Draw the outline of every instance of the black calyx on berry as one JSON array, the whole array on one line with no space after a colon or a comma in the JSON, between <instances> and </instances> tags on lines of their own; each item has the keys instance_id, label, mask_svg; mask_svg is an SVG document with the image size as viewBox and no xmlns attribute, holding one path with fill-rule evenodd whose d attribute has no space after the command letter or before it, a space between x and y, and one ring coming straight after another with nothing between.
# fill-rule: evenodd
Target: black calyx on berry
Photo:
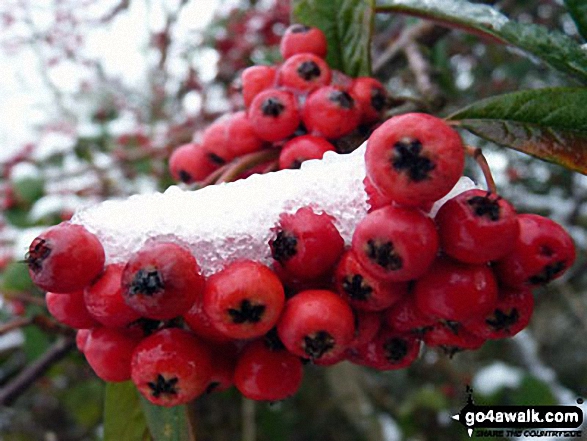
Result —
<instances>
[{"instance_id":1,"label":"black calyx on berry","mask_svg":"<svg viewBox=\"0 0 587 441\"><path fill-rule=\"evenodd\" d=\"M349 93L343 90L336 90L331 92L329 96L329 100L335 103L340 107L346 109L350 109L354 108L355 104L354 100Z\"/></svg>"},{"instance_id":2,"label":"black calyx on berry","mask_svg":"<svg viewBox=\"0 0 587 441\"><path fill-rule=\"evenodd\" d=\"M383 345L385 356L388 360L394 362L398 362L402 360L406 356L408 352L408 344L406 340L400 337L396 337L388 340Z\"/></svg>"},{"instance_id":3,"label":"black calyx on berry","mask_svg":"<svg viewBox=\"0 0 587 441\"><path fill-rule=\"evenodd\" d=\"M155 269L141 269L137 271L129 289L129 295L143 294L149 296L154 295L164 290L164 283L159 271Z\"/></svg>"},{"instance_id":4,"label":"black calyx on berry","mask_svg":"<svg viewBox=\"0 0 587 441\"><path fill-rule=\"evenodd\" d=\"M366 253L370 260L371 260L381 267L387 270L400 270L403 266L403 260L399 254L395 251L392 241L383 242L383 243L373 240L369 240L367 243L367 248Z\"/></svg>"},{"instance_id":5,"label":"black calyx on berry","mask_svg":"<svg viewBox=\"0 0 587 441\"><path fill-rule=\"evenodd\" d=\"M492 221L498 221L500 218L500 210L499 199L492 199L489 194L486 196L474 196L469 199L467 203L473 210L476 216L481 217L485 217Z\"/></svg>"},{"instance_id":6,"label":"black calyx on berry","mask_svg":"<svg viewBox=\"0 0 587 441\"><path fill-rule=\"evenodd\" d=\"M282 263L288 260L297 254L297 240L296 236L283 230L279 230L277 234L275 239L270 243L272 250L272 256L277 262Z\"/></svg>"},{"instance_id":7,"label":"black calyx on berry","mask_svg":"<svg viewBox=\"0 0 587 441\"><path fill-rule=\"evenodd\" d=\"M335 342L333 337L329 333L325 331L319 331L312 335L304 337L304 352L312 359L319 359L326 353L331 350L335 346Z\"/></svg>"},{"instance_id":8,"label":"black calyx on berry","mask_svg":"<svg viewBox=\"0 0 587 441\"><path fill-rule=\"evenodd\" d=\"M314 61L308 60L301 63L297 69L297 72L300 77L306 81L310 81L321 76L321 71L318 65Z\"/></svg>"},{"instance_id":9,"label":"black calyx on berry","mask_svg":"<svg viewBox=\"0 0 587 441\"><path fill-rule=\"evenodd\" d=\"M394 169L400 172L405 172L413 182L420 182L430 178L430 172L434 170L436 166L431 160L422 154L423 147L421 142L417 139L405 138L395 143L391 162Z\"/></svg>"},{"instance_id":10,"label":"black calyx on berry","mask_svg":"<svg viewBox=\"0 0 587 441\"><path fill-rule=\"evenodd\" d=\"M263 115L267 116L276 117L280 116L285 109L285 107L283 103L277 99L270 97L265 100L261 105L261 110Z\"/></svg>"},{"instance_id":11,"label":"black calyx on berry","mask_svg":"<svg viewBox=\"0 0 587 441\"><path fill-rule=\"evenodd\" d=\"M153 397L157 398L163 395L177 395L177 388L178 379L177 377L173 377L166 379L162 374L158 374L157 378L155 382L148 382L149 387L152 391L151 393Z\"/></svg>"},{"instance_id":12,"label":"black calyx on berry","mask_svg":"<svg viewBox=\"0 0 587 441\"><path fill-rule=\"evenodd\" d=\"M354 274L352 275L348 275L343 279L342 286L344 290L349 296L351 299L355 300L364 301L368 300L372 293L373 289L365 280L360 274Z\"/></svg>"},{"instance_id":13,"label":"black calyx on berry","mask_svg":"<svg viewBox=\"0 0 587 441\"><path fill-rule=\"evenodd\" d=\"M232 319L233 323L237 324L248 323L258 323L262 318L266 308L266 306L261 304L255 305L247 299L241 301L238 309L230 308L229 307L228 312Z\"/></svg>"}]
</instances>

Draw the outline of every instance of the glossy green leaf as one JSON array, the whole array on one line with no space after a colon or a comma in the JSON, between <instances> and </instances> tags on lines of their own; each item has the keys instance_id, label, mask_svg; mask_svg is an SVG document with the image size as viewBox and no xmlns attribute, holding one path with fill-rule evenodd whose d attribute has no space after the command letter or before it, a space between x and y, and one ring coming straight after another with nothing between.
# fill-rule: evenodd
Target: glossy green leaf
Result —
<instances>
[{"instance_id":1,"label":"glossy green leaf","mask_svg":"<svg viewBox=\"0 0 587 441\"><path fill-rule=\"evenodd\" d=\"M559 164L572 170L587 174L587 109L585 105L587 98L587 88L549 88L545 89L530 90L497 96L480 101L451 115L448 120L460 121L460 126L487 140L521 151L547 161Z\"/></svg>"},{"instance_id":2,"label":"glossy green leaf","mask_svg":"<svg viewBox=\"0 0 587 441\"><path fill-rule=\"evenodd\" d=\"M145 441L150 439L147 425L136 388L132 382L128 381L119 383L107 383L106 387L104 407L104 441Z\"/></svg>"},{"instance_id":3,"label":"glossy green leaf","mask_svg":"<svg viewBox=\"0 0 587 441\"><path fill-rule=\"evenodd\" d=\"M584 0L564 0L565 5L568 11L575 23L577 27L578 32L583 38L583 39L587 40L587 2Z\"/></svg>"},{"instance_id":4,"label":"glossy green leaf","mask_svg":"<svg viewBox=\"0 0 587 441\"><path fill-rule=\"evenodd\" d=\"M141 397L141 403L151 435L154 441L191 441L193 438L190 433L190 428L187 416L187 407L183 405L168 408L154 405Z\"/></svg>"},{"instance_id":5,"label":"glossy green leaf","mask_svg":"<svg viewBox=\"0 0 587 441\"><path fill-rule=\"evenodd\" d=\"M558 31L550 31L545 27L534 24L523 24L511 20L490 6L482 4L474 4L464 0L444 0L440 2L432 2L428 0L381 0L381 4L376 7L379 11L398 12L436 21L451 27L459 28L471 33L483 36L490 39L519 48L528 54L541 60L558 70L574 77L587 84L587 52L577 43L573 39Z\"/></svg>"},{"instance_id":6,"label":"glossy green leaf","mask_svg":"<svg viewBox=\"0 0 587 441\"><path fill-rule=\"evenodd\" d=\"M321 29L327 37L328 45L327 61L333 69L337 69L352 77L370 75L370 42L373 23L373 0L292 0L292 21Z\"/></svg>"}]
</instances>

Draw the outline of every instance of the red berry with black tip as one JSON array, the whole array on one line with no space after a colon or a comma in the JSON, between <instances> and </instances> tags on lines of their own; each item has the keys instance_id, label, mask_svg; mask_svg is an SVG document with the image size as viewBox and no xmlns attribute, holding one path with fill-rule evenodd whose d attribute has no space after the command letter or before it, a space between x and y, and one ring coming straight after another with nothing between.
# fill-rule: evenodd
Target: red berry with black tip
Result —
<instances>
[{"instance_id":1,"label":"red berry with black tip","mask_svg":"<svg viewBox=\"0 0 587 441\"><path fill-rule=\"evenodd\" d=\"M84 301L84 295L83 291L78 291L73 293L63 294L47 292L45 298L47 307L52 316L61 323L76 329L85 329L94 327L100 325L89 312Z\"/></svg>"},{"instance_id":2,"label":"red berry with black tip","mask_svg":"<svg viewBox=\"0 0 587 441\"><path fill-rule=\"evenodd\" d=\"M517 216L520 232L511 252L502 259L497 261L495 267L497 277L503 285L513 287L525 285L532 286L543 285L561 276L574 262L576 255L574 244L572 239L562 226L548 218L534 214L521 214Z\"/></svg>"},{"instance_id":3,"label":"red berry with black tip","mask_svg":"<svg viewBox=\"0 0 587 441\"><path fill-rule=\"evenodd\" d=\"M171 155L169 161L169 166L172 177L176 180L187 184L202 181L210 174L219 168L219 164L211 159L209 153L201 145L190 143L181 146L175 149Z\"/></svg>"},{"instance_id":4,"label":"red berry with black tip","mask_svg":"<svg viewBox=\"0 0 587 441\"><path fill-rule=\"evenodd\" d=\"M261 92L254 98L248 111L248 117L258 137L266 141L273 142L279 141L288 137L293 134L297 130L300 123L300 118L297 106L297 101L294 95L290 92L284 90L274 89L268 89Z\"/></svg>"},{"instance_id":5,"label":"red berry with black tip","mask_svg":"<svg viewBox=\"0 0 587 441\"><path fill-rule=\"evenodd\" d=\"M96 236L82 226L65 222L50 228L34 239L30 246L25 260L28 265L29 273L34 284L44 290L59 293L69 293L81 290L95 279L104 270L105 254L102 245Z\"/></svg>"},{"instance_id":6,"label":"red berry with black tip","mask_svg":"<svg viewBox=\"0 0 587 441\"><path fill-rule=\"evenodd\" d=\"M520 287L518 288L504 289L500 291L497 304L491 312L484 316L478 317L468 322L464 322L463 325L467 331L484 339L500 339L514 336L528 325L532 315L534 307L534 298L532 293L528 287Z\"/></svg>"},{"instance_id":7,"label":"red berry with black tip","mask_svg":"<svg viewBox=\"0 0 587 441\"><path fill-rule=\"evenodd\" d=\"M84 298L87 309L92 317L106 327L123 327L140 318L140 314L126 304L122 295L121 279L124 267L122 264L107 265L103 274L84 290Z\"/></svg>"},{"instance_id":8,"label":"red berry with black tip","mask_svg":"<svg viewBox=\"0 0 587 441\"><path fill-rule=\"evenodd\" d=\"M124 269L121 277L122 293L126 304L143 316L151 319L166 320L179 316L189 309L196 297L203 292L205 282L195 258L188 250L177 244L169 242L152 242L146 244L134 255L130 258Z\"/></svg>"},{"instance_id":9,"label":"red berry with black tip","mask_svg":"<svg viewBox=\"0 0 587 441\"><path fill-rule=\"evenodd\" d=\"M486 265L465 264L445 258L439 258L432 266L427 273L415 282L414 291L417 308L426 315L439 319L461 322L486 314L494 308L497 302L498 294L497 284L492 270Z\"/></svg>"},{"instance_id":10,"label":"red berry with black tip","mask_svg":"<svg viewBox=\"0 0 587 441\"><path fill-rule=\"evenodd\" d=\"M178 328L161 330L143 340L136 348L132 356L131 370L132 380L141 394L148 400L154 404L169 407L187 403L203 393L209 385L213 370L211 353L207 345L202 342L189 332Z\"/></svg>"},{"instance_id":11,"label":"red berry with black tip","mask_svg":"<svg viewBox=\"0 0 587 441\"><path fill-rule=\"evenodd\" d=\"M360 120L360 112L353 97L347 90L334 86L324 86L312 92L306 99L302 113L302 119L305 126L310 133L332 139L339 138L355 130L359 124Z\"/></svg>"},{"instance_id":12,"label":"red berry with black tip","mask_svg":"<svg viewBox=\"0 0 587 441\"><path fill-rule=\"evenodd\" d=\"M272 256L279 265L289 274L303 280L309 280L316 279L325 274L336 264L343 251L344 241L334 224L334 218L325 213L317 214L309 207L302 207L293 214L281 214L279 223L273 230L274 234L269 243Z\"/></svg>"},{"instance_id":13,"label":"red berry with black tip","mask_svg":"<svg viewBox=\"0 0 587 441\"><path fill-rule=\"evenodd\" d=\"M409 113L393 117L386 121L374 131L369 139L365 156L367 175L380 192L399 203L411 206L422 206L438 200L452 189L462 175L464 167L464 147L459 134L441 119L426 114L416 113Z\"/></svg>"},{"instance_id":14,"label":"red berry with black tip","mask_svg":"<svg viewBox=\"0 0 587 441\"><path fill-rule=\"evenodd\" d=\"M301 385L303 374L303 366L300 359L283 348L268 342L264 339L260 339L246 346L237 360L234 377L234 383L237 389L247 398L260 401L278 401L283 400L295 394Z\"/></svg>"},{"instance_id":15,"label":"red berry with black tip","mask_svg":"<svg viewBox=\"0 0 587 441\"><path fill-rule=\"evenodd\" d=\"M322 58L326 57L327 49L327 41L325 35L320 29L300 24L294 24L287 28L281 40L280 47L280 52L283 58L286 59L298 53L312 53Z\"/></svg>"},{"instance_id":16,"label":"red berry with black tip","mask_svg":"<svg viewBox=\"0 0 587 441\"><path fill-rule=\"evenodd\" d=\"M390 307L408 293L408 284L405 282L387 282L376 277L369 273L359 261L354 252L350 251L344 253L337 266L335 274L335 289L354 308L367 311L380 311Z\"/></svg>"},{"instance_id":17,"label":"red berry with black tip","mask_svg":"<svg viewBox=\"0 0 587 441\"><path fill-rule=\"evenodd\" d=\"M361 121L366 124L371 124L380 120L388 106L389 96L384 86L377 79L370 77L359 77L353 80L350 92L356 101L361 113Z\"/></svg>"},{"instance_id":18,"label":"red berry with black tip","mask_svg":"<svg viewBox=\"0 0 587 441\"><path fill-rule=\"evenodd\" d=\"M369 342L361 346L354 348L349 351L349 360L354 363L380 370L393 370L405 368L413 363L418 357L421 344L420 340L413 335L407 334L401 334L396 331L382 328L378 334Z\"/></svg>"},{"instance_id":19,"label":"red berry with black tip","mask_svg":"<svg viewBox=\"0 0 587 441\"><path fill-rule=\"evenodd\" d=\"M245 339L257 337L263 335L275 326L284 306L285 298L283 287L278 277L267 267L257 262L246 260L232 263L210 277L207 283L203 298L204 311L209 318L212 325L223 334L234 339Z\"/></svg>"},{"instance_id":20,"label":"red berry with black tip","mask_svg":"<svg viewBox=\"0 0 587 441\"><path fill-rule=\"evenodd\" d=\"M245 107L248 108L257 94L266 89L273 87L275 84L276 72L276 68L272 66L252 66L245 69L241 74L241 83L242 91Z\"/></svg>"},{"instance_id":21,"label":"red berry with black tip","mask_svg":"<svg viewBox=\"0 0 587 441\"><path fill-rule=\"evenodd\" d=\"M380 312L376 312L356 310L355 313L355 336L349 345L349 349L363 346L374 339L382 327L383 323L383 316Z\"/></svg>"},{"instance_id":22,"label":"red berry with black tip","mask_svg":"<svg viewBox=\"0 0 587 441\"><path fill-rule=\"evenodd\" d=\"M109 328L100 327L91 329L84 346L84 354L88 362L98 377L105 381L112 382L121 382L131 379L131 360L134 349L140 343L140 338L128 334L120 330Z\"/></svg>"},{"instance_id":23,"label":"red berry with black tip","mask_svg":"<svg viewBox=\"0 0 587 441\"><path fill-rule=\"evenodd\" d=\"M228 121L228 117L221 117L215 121L204 130L201 137L201 145L207 153L207 159L214 164L219 167L231 161L235 157L230 150L229 140L227 135Z\"/></svg>"},{"instance_id":24,"label":"red berry with black tip","mask_svg":"<svg viewBox=\"0 0 587 441\"><path fill-rule=\"evenodd\" d=\"M408 281L422 276L428 269L434 260L439 248L438 235L433 221L419 210L414 208L394 206L386 206L370 213L360 221L355 230L352 240L352 249L358 260L369 273L378 278L389 281Z\"/></svg>"},{"instance_id":25,"label":"red berry with black tip","mask_svg":"<svg viewBox=\"0 0 587 441\"><path fill-rule=\"evenodd\" d=\"M323 290L307 290L299 293L287 301L283 312L277 326L278 335L285 346L291 353L312 360L321 360L325 361L335 358L348 347L354 338L355 328L355 320L351 307L339 296L331 291Z\"/></svg>"},{"instance_id":26,"label":"red berry with black tip","mask_svg":"<svg viewBox=\"0 0 587 441\"><path fill-rule=\"evenodd\" d=\"M468 263L482 263L499 259L511 251L520 232L515 210L511 204L499 196L479 189L473 189L464 192L446 202L440 209L435 218L443 251L450 256L460 261Z\"/></svg>"},{"instance_id":27,"label":"red berry with black tip","mask_svg":"<svg viewBox=\"0 0 587 441\"><path fill-rule=\"evenodd\" d=\"M187 326L199 337L207 341L223 343L229 341L231 338L222 333L213 325L211 320L204 310L204 296L203 293L197 296L193 304L187 312L182 316Z\"/></svg>"},{"instance_id":28,"label":"red berry with black tip","mask_svg":"<svg viewBox=\"0 0 587 441\"><path fill-rule=\"evenodd\" d=\"M285 143L280 153L279 160L279 169L299 169L304 161L312 159L321 159L326 152L335 150L334 146L324 138L311 135L302 135L294 138Z\"/></svg>"},{"instance_id":29,"label":"red berry with black tip","mask_svg":"<svg viewBox=\"0 0 587 441\"><path fill-rule=\"evenodd\" d=\"M439 322L423 335L424 342L427 346L440 348L444 352L451 357L457 353L466 350L475 350L480 348L486 340L469 332L460 324L455 322Z\"/></svg>"},{"instance_id":30,"label":"red berry with black tip","mask_svg":"<svg viewBox=\"0 0 587 441\"><path fill-rule=\"evenodd\" d=\"M316 89L319 87L328 85L331 80L331 71L328 65L322 58L310 53L301 53L292 56L285 61L278 71L277 76L277 83L282 87L290 89L295 92L302 93L306 93Z\"/></svg>"}]
</instances>

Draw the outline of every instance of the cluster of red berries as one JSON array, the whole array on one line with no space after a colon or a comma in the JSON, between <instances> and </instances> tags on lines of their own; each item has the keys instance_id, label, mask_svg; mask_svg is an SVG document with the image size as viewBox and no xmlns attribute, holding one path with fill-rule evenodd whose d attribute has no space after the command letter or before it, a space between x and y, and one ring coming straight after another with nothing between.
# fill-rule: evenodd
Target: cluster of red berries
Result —
<instances>
[{"instance_id":1,"label":"cluster of red berries","mask_svg":"<svg viewBox=\"0 0 587 441\"><path fill-rule=\"evenodd\" d=\"M242 156L269 149L279 151L278 169L299 168L303 161L310 159L321 159L325 152L335 150L336 141L356 130L367 133L370 127L380 121L390 101L386 90L378 80L370 77L351 78L329 67L324 58L327 52L326 36L317 28L294 24L287 29L281 41L280 50L285 62L278 66L257 65L247 68L240 74L243 99L246 110L223 116L204 130L198 142L183 145L177 148L170 157L170 171L175 180L187 183L199 182L224 165ZM264 170L261 163L259 170Z\"/></svg>"},{"instance_id":2,"label":"cluster of red berries","mask_svg":"<svg viewBox=\"0 0 587 441\"><path fill-rule=\"evenodd\" d=\"M533 288L559 277L574 263L575 251L572 240L562 227L547 218L532 214L517 214L511 204L494 193L471 188L443 204L433 218L429 212L432 203L446 195L460 178L464 167L464 147L458 134L442 120L429 115L413 113L391 118L374 131L367 144L365 189L371 210L357 224L348 248L331 215L307 206L280 216L272 230L266 251L274 258L271 267L250 259L231 262L206 279L193 255L181 244L168 241L149 241L124 264L105 265L104 249L97 238L80 225L65 223L51 228L32 242L27 259L33 282L47 291L47 308L59 321L78 329L78 346L98 376L109 382L131 379L148 400L167 407L184 403L207 391L223 390L233 385L247 398L274 401L293 395L301 384L304 362L327 366L344 360L381 370L405 368L417 358L423 343L449 352L478 348L487 340L513 336L528 324L533 310Z\"/></svg>"}]
</instances>

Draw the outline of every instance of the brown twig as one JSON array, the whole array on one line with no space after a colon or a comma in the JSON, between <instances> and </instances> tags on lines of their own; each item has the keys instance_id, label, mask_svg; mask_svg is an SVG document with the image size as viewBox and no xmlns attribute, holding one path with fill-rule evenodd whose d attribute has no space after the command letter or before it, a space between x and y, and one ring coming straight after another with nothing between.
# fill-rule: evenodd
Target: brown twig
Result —
<instances>
[{"instance_id":1,"label":"brown twig","mask_svg":"<svg viewBox=\"0 0 587 441\"><path fill-rule=\"evenodd\" d=\"M414 75L416 82L416 86L422 96L426 101L432 110L440 109L444 104L445 100L439 87L432 80L430 63L423 54L418 45L415 41L410 41L404 46L403 51L405 53L410 69Z\"/></svg>"},{"instance_id":2,"label":"brown twig","mask_svg":"<svg viewBox=\"0 0 587 441\"><path fill-rule=\"evenodd\" d=\"M497 193L497 189L487 161L483 154L481 149L477 147L466 145L465 148L466 154L472 157L477 163L481 169L483 173L486 183L487 187L487 191L495 194Z\"/></svg>"},{"instance_id":3,"label":"brown twig","mask_svg":"<svg viewBox=\"0 0 587 441\"><path fill-rule=\"evenodd\" d=\"M237 179L239 175L255 166L266 162L275 160L279 154L279 149L266 149L260 151L248 154L241 157L234 161L217 180L217 183L231 182Z\"/></svg>"},{"instance_id":4,"label":"brown twig","mask_svg":"<svg viewBox=\"0 0 587 441\"><path fill-rule=\"evenodd\" d=\"M33 384L38 379L43 376L51 366L66 356L75 346L75 339L70 337L61 337L38 359L24 369L9 383L0 390L0 406L9 406Z\"/></svg>"},{"instance_id":5,"label":"brown twig","mask_svg":"<svg viewBox=\"0 0 587 441\"><path fill-rule=\"evenodd\" d=\"M0 335L2 335L19 328L29 325L33 323L33 317L18 317L6 323L0 325Z\"/></svg>"}]
</instances>

